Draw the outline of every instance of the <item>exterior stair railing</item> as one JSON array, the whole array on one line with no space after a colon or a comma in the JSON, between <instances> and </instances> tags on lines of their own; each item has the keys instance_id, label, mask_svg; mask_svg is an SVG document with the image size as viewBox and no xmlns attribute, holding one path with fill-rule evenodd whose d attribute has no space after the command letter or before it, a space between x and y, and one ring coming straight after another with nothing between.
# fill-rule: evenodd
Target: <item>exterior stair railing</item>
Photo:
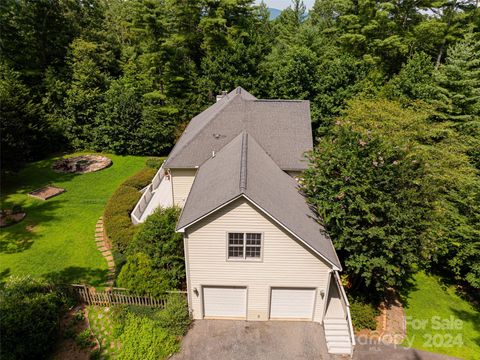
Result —
<instances>
[{"instance_id":1,"label":"exterior stair railing","mask_svg":"<svg viewBox=\"0 0 480 360\"><path fill-rule=\"evenodd\" d=\"M353 326L352 325L350 308L350 304L347 297L344 287L343 287L339 273L335 270L334 275L341 293L340 295L342 306L346 315L346 320L348 325L348 329L350 337L351 343L351 351L350 355L354 354L353 353L353 348L356 344Z\"/></svg>"},{"instance_id":2,"label":"exterior stair railing","mask_svg":"<svg viewBox=\"0 0 480 360\"><path fill-rule=\"evenodd\" d=\"M134 225L141 223L140 220L148 205L153 196L154 192L159 186L165 174L163 167L164 162L155 175L151 182L143 191L142 195L140 199L133 210L131 214L131 219Z\"/></svg>"}]
</instances>

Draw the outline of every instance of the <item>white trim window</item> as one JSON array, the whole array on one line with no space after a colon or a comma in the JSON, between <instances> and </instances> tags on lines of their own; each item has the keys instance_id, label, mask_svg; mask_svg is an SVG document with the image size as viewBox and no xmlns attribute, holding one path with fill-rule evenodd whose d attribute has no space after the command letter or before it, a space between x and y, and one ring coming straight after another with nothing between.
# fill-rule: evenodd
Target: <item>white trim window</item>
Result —
<instances>
[{"instance_id":1,"label":"white trim window","mask_svg":"<svg viewBox=\"0 0 480 360\"><path fill-rule=\"evenodd\" d=\"M262 233L228 233L228 259L239 260L261 260L262 254Z\"/></svg>"}]
</instances>

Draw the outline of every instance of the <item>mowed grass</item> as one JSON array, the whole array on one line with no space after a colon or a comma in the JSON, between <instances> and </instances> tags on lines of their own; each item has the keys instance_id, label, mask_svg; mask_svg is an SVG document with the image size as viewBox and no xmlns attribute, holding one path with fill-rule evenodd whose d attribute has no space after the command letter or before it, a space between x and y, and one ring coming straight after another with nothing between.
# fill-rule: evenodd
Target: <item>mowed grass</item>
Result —
<instances>
[{"instance_id":1,"label":"mowed grass","mask_svg":"<svg viewBox=\"0 0 480 360\"><path fill-rule=\"evenodd\" d=\"M27 216L20 223L1 229L0 240L0 273L2 278L11 275L27 275L42 276L61 283L88 283L95 286L104 286L107 273L107 264L96 246L94 238L96 222L102 214L107 201L114 191L124 180L144 167L146 158L133 156L119 156L107 154L114 164L107 169L87 174L59 174L51 170L51 164L57 157L29 164L21 171L4 179L1 198L2 208L10 208L15 205L20 205L26 210ZM49 184L67 189L64 193L44 201L27 196L28 192ZM75 156L86 153L76 153L68 156Z\"/></svg>"},{"instance_id":2,"label":"mowed grass","mask_svg":"<svg viewBox=\"0 0 480 360\"><path fill-rule=\"evenodd\" d=\"M407 338L403 345L432 352L445 354L463 359L480 359L480 313L467 301L457 295L453 286L446 286L436 277L421 272L416 275L416 288L409 295L406 311L407 319Z\"/></svg>"}]
</instances>

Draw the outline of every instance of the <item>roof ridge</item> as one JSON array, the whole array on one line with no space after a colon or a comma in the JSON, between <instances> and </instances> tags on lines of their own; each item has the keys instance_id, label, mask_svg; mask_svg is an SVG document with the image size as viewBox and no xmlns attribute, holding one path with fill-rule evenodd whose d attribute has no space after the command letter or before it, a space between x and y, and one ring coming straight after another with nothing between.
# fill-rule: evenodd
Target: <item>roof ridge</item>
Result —
<instances>
[{"instance_id":1,"label":"roof ridge","mask_svg":"<svg viewBox=\"0 0 480 360\"><path fill-rule=\"evenodd\" d=\"M199 128L195 135L191 138L184 144L183 143L183 148L187 147L189 144L193 142L196 138L207 126L209 124L214 120L224 111L227 106L226 105L230 103L239 93L235 92L230 98L230 93L225 96L222 100L225 99L225 100L220 106L217 112L213 114L213 116L204 124ZM176 153L178 154L174 154L172 158L168 157L166 161L166 162L174 159L180 154ZM179 143L177 142L171 152L171 154L177 145ZM206 110L209 108L205 109Z\"/></svg>"},{"instance_id":2,"label":"roof ridge","mask_svg":"<svg viewBox=\"0 0 480 360\"><path fill-rule=\"evenodd\" d=\"M240 169L240 182L239 186L241 192L245 192L247 187L247 161L248 139L248 134L245 130L242 135L242 148L241 152Z\"/></svg>"},{"instance_id":3,"label":"roof ridge","mask_svg":"<svg viewBox=\"0 0 480 360\"><path fill-rule=\"evenodd\" d=\"M299 102L297 103L305 102L309 102L309 100L299 99L256 99L252 100L248 100L248 101L257 102Z\"/></svg>"}]
</instances>

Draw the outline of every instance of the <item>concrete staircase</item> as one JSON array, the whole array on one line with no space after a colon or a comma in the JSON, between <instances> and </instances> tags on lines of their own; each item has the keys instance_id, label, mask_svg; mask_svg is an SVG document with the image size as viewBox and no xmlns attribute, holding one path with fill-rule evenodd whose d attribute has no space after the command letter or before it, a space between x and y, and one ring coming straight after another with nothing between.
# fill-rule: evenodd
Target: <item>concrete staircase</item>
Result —
<instances>
[{"instance_id":1,"label":"concrete staircase","mask_svg":"<svg viewBox=\"0 0 480 360\"><path fill-rule=\"evenodd\" d=\"M328 352L332 354L351 354L353 349L352 346L349 328L349 325L346 319L338 318L331 318L327 319L324 319L324 327L326 340L327 344Z\"/></svg>"}]
</instances>

